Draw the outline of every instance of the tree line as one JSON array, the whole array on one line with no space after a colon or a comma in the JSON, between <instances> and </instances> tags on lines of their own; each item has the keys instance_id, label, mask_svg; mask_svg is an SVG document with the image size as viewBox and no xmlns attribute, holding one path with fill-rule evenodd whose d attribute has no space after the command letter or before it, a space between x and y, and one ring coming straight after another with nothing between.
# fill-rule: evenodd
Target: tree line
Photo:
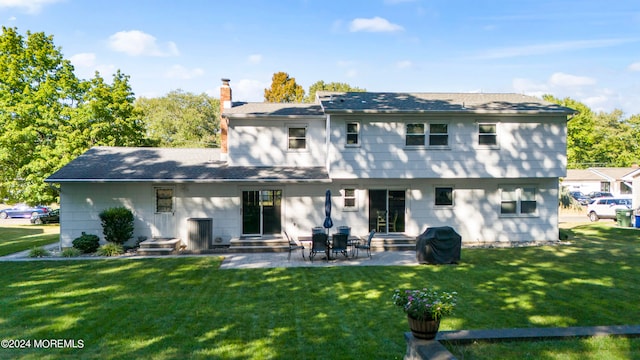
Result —
<instances>
[{"instance_id":1,"label":"tree line","mask_svg":"<svg viewBox=\"0 0 640 360\"><path fill-rule=\"evenodd\" d=\"M136 98L130 85L130 77L118 70L108 83L97 71L92 79L80 79L75 75L73 65L54 44L52 36L27 31L24 36L14 28L3 27L0 39L0 170L0 202L26 202L32 204L45 204L58 201L58 189L44 183L44 179L93 146L219 147L220 100L204 94L196 94L175 90L160 98ZM557 99L550 95L544 95L545 100L576 109L579 113L568 122L567 151L569 168L582 168L595 165L606 166L628 166L639 161L640 153L636 139L640 137L640 115L634 115L626 119L620 109L609 113L594 113L585 105L569 98ZM314 102L317 91L367 91L346 83L317 81L309 87L308 93L285 71L273 74L271 86L263 91L265 102Z\"/></svg>"}]
</instances>

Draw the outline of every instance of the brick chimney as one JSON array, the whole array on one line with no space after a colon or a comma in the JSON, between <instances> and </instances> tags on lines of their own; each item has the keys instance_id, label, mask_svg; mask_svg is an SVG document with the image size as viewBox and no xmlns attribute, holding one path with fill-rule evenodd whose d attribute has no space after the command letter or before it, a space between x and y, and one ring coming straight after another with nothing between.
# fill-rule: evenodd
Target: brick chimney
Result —
<instances>
[{"instance_id":1,"label":"brick chimney","mask_svg":"<svg viewBox=\"0 0 640 360\"><path fill-rule=\"evenodd\" d=\"M226 109L230 109L232 106L232 90L229 84L231 79L221 78L222 84L220 88L220 112L221 116L220 120L221 138L221 153L226 155L228 152L228 145L227 141L228 131L228 119L222 115Z\"/></svg>"}]
</instances>

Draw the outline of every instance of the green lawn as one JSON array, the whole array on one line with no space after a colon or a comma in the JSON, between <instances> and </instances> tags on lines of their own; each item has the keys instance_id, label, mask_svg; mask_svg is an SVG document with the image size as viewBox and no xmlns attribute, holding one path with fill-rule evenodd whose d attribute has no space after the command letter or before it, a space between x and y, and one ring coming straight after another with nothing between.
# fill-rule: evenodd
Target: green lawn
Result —
<instances>
[{"instance_id":1,"label":"green lawn","mask_svg":"<svg viewBox=\"0 0 640 360\"><path fill-rule=\"evenodd\" d=\"M441 330L519 327L542 327L640 324L640 280L638 230L615 228L610 221L574 227L573 244L568 246L501 249L463 249L461 265L455 266L329 267L219 270L221 258L215 256L154 259L133 259L0 262L0 339L46 339L69 339L83 342L82 349L0 349L0 358L53 359L74 357L131 359L136 358L170 359L185 358L258 359L402 359L406 346L403 335L409 329L404 314L391 304L392 289L429 286L459 292L459 305L455 314L442 320ZM582 340L459 344L447 344L459 359L640 359L640 339L607 338Z\"/></svg>"},{"instance_id":2,"label":"green lawn","mask_svg":"<svg viewBox=\"0 0 640 360\"><path fill-rule=\"evenodd\" d=\"M59 240L59 224L53 224L49 225L6 225L0 226L0 257L25 250L29 250L32 248L54 243Z\"/></svg>"}]
</instances>

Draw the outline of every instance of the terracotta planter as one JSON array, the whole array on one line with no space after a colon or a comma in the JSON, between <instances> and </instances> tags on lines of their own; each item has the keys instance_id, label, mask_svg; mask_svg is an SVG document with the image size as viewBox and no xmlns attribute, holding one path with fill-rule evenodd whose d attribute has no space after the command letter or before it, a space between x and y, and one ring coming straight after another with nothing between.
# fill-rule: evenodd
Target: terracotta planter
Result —
<instances>
[{"instance_id":1,"label":"terracotta planter","mask_svg":"<svg viewBox=\"0 0 640 360\"><path fill-rule=\"evenodd\" d=\"M410 316L407 316L409 324L410 329L412 333L415 338L424 339L430 340L435 338L439 328L440 320L427 319L421 320L415 319Z\"/></svg>"}]
</instances>

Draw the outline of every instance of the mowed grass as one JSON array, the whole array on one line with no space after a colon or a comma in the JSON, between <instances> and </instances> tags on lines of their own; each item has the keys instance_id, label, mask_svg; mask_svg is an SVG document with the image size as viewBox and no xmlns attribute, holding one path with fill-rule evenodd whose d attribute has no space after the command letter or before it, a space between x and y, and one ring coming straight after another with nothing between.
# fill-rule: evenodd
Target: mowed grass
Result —
<instances>
[{"instance_id":1,"label":"mowed grass","mask_svg":"<svg viewBox=\"0 0 640 360\"><path fill-rule=\"evenodd\" d=\"M453 266L326 267L219 270L222 258L216 256L171 258L0 262L0 339L63 339L82 340L83 348L49 349L0 349L0 358L59 359L72 357L110 359L150 358L157 359L199 358L210 359L402 359L406 345L403 335L408 329L406 318L390 301L393 288L429 287L459 292L459 305L454 315L442 320L441 330L640 324L640 305L638 230L617 228L608 222L573 227L572 245L502 249L463 249L461 265ZM640 351L640 341L634 338L611 337L605 338L498 343L446 344L458 359L638 359Z\"/></svg>"},{"instance_id":2,"label":"mowed grass","mask_svg":"<svg viewBox=\"0 0 640 360\"><path fill-rule=\"evenodd\" d=\"M20 225L9 225L3 224L0 228L0 256L3 256L22 251L54 243L59 241L59 235L60 229L58 224L38 225L32 225L28 224Z\"/></svg>"}]
</instances>

